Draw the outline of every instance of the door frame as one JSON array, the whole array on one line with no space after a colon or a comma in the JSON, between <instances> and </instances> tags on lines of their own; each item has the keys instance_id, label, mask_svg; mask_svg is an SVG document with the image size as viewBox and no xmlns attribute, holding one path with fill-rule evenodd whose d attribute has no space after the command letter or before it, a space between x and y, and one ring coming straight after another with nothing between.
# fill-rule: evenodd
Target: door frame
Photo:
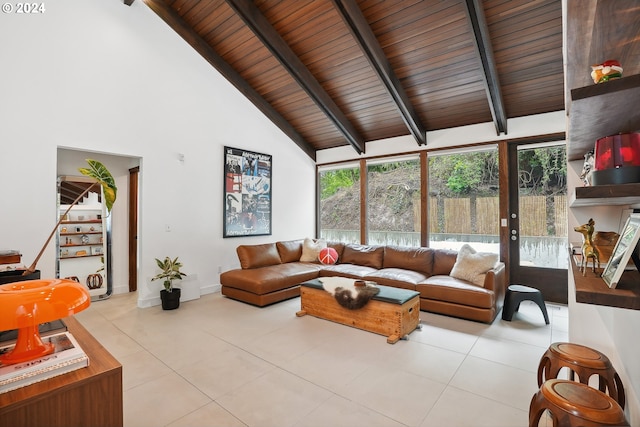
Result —
<instances>
[{"instance_id":1,"label":"door frame","mask_svg":"<svg viewBox=\"0 0 640 427\"><path fill-rule=\"evenodd\" d=\"M506 169L502 175L505 181L501 183L501 195L506 195L506 202L502 205L501 224L501 247L504 251L508 276L508 284L521 284L535 288L541 291L546 301L568 304L568 270L525 266L521 266L519 262L520 255L519 238L519 210L518 199L519 195L518 176L518 147L532 144L548 142L557 142L565 140L565 133L560 134L546 135L542 137L509 141L502 145L500 155L506 157L501 163ZM512 229L516 232L516 240L512 240Z\"/></svg>"}]
</instances>

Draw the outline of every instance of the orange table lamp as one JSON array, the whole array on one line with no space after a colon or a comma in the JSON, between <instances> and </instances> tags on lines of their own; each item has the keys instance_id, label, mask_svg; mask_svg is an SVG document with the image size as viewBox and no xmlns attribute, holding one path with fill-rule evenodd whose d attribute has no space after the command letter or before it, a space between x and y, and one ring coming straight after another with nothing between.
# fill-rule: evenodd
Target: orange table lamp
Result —
<instances>
[{"instance_id":1,"label":"orange table lamp","mask_svg":"<svg viewBox=\"0 0 640 427\"><path fill-rule=\"evenodd\" d=\"M0 356L0 363L6 365L25 362L50 354L55 350L52 343L43 343L39 331L39 324L67 317L88 308L91 301L89 292L81 283L64 279L39 279L16 282L0 285L0 331L18 329L17 342L12 350Z\"/></svg>"}]
</instances>

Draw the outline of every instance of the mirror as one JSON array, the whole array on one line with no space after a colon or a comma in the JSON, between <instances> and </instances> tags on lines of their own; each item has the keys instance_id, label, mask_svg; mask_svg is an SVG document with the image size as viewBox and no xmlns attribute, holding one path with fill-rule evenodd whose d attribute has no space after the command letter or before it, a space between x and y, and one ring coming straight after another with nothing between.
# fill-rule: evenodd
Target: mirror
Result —
<instances>
[{"instance_id":1,"label":"mirror","mask_svg":"<svg viewBox=\"0 0 640 427\"><path fill-rule=\"evenodd\" d=\"M112 292L111 264L111 216L106 216L106 208L103 203L102 188L98 185L93 186L96 181L87 177L80 177L60 176L58 180L58 215L64 216L57 233L56 277L74 280L83 284L88 288L92 301L101 300L109 297ZM67 210L81 194L92 186L91 190L74 205L68 213L64 215Z\"/></svg>"}]
</instances>

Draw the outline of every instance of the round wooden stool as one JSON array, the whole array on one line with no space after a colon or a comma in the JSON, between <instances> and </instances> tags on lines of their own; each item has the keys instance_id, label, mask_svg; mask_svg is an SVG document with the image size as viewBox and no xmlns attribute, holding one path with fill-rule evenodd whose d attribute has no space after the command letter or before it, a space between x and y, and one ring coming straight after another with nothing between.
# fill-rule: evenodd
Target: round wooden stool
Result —
<instances>
[{"instance_id":1,"label":"round wooden stool","mask_svg":"<svg viewBox=\"0 0 640 427\"><path fill-rule=\"evenodd\" d=\"M529 416L529 427L537 427L540 419L545 410L549 411L554 426L571 427L575 426L586 427L611 426L629 426L624 414L623 410L617 402L609 396L598 390L587 385L573 381L558 379L552 379L545 382L537 393L533 397L530 405Z\"/></svg>"},{"instance_id":2,"label":"round wooden stool","mask_svg":"<svg viewBox=\"0 0 640 427\"><path fill-rule=\"evenodd\" d=\"M556 342L551 345L541 358L537 374L538 385L541 386L545 380L557 378L559 371L564 367L569 369L570 379L574 379L576 373L580 383L588 385L591 375L597 375L599 380L598 389L603 392L607 392L623 409L625 405L625 393L621 379L606 356L598 351L582 345L563 342Z\"/></svg>"}]
</instances>

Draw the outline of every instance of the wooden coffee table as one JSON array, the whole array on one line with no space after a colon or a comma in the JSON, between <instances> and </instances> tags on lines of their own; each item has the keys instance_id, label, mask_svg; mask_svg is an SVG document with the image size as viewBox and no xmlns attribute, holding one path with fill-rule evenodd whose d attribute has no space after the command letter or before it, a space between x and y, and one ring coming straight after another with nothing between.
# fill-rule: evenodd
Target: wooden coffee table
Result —
<instances>
[{"instance_id":1,"label":"wooden coffee table","mask_svg":"<svg viewBox=\"0 0 640 427\"><path fill-rule=\"evenodd\" d=\"M320 278L301 283L301 310L297 312L296 316L300 317L308 314L323 319L375 333L387 336L387 342L393 344L419 327L419 314L420 310L419 297L419 292L403 289L378 285L380 291L363 308L352 310L342 307L328 291L324 290ZM345 279L345 283L353 283L354 279Z\"/></svg>"}]
</instances>

